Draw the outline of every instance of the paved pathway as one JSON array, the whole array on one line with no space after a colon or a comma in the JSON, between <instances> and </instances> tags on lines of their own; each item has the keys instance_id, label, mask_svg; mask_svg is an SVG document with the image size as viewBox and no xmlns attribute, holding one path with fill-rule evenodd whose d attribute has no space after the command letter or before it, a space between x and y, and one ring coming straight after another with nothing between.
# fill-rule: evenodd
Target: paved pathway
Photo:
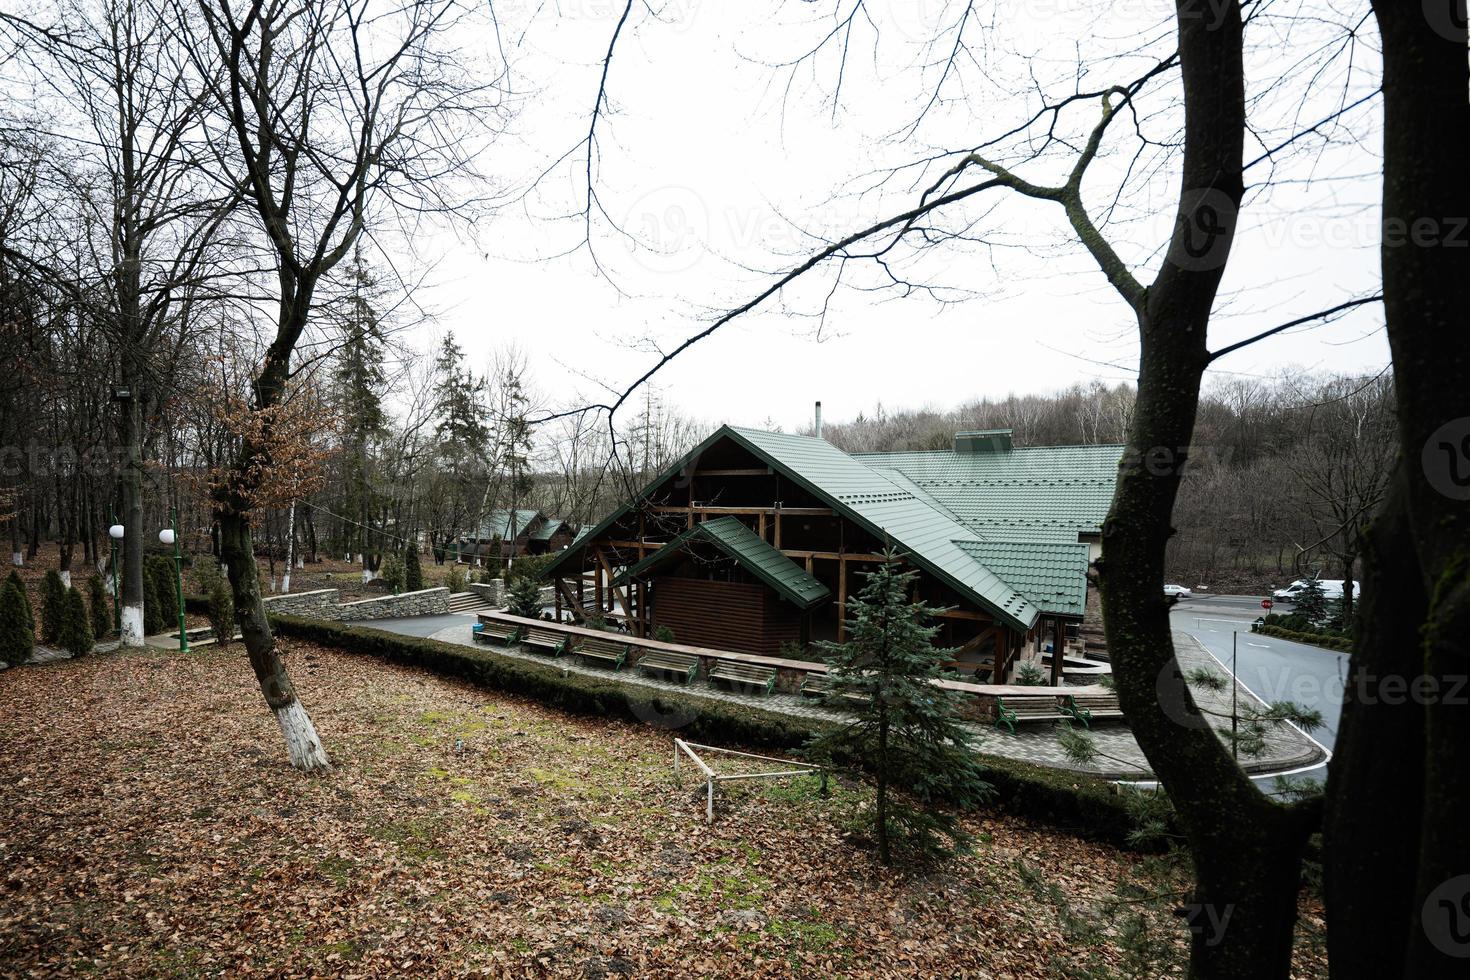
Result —
<instances>
[{"instance_id":1,"label":"paved pathway","mask_svg":"<svg viewBox=\"0 0 1470 980\"><path fill-rule=\"evenodd\" d=\"M1101 721L1091 733L1098 756L1090 763L1076 763L1062 748L1053 726L1035 724L1022 727L1016 736L987 726L972 726L979 752L1071 771L1088 772L1111 779L1146 780L1152 776L1142 752L1127 726L1117 721ZM619 682L630 687L677 691L690 696L733 703L815 720L841 720L843 716L796 695L749 696L699 684L687 687L676 682L653 679L632 671L616 675ZM1287 724L1273 726L1260 756L1242 760L1243 768L1254 774L1282 773L1320 764L1327 756L1322 746ZM471 646L470 629L474 615L365 622L361 624L400 633ZM1201 644L1183 632L1174 633L1178 658L1185 673L1200 668L1208 668L1224 679L1229 675ZM1228 683L1220 692L1196 684L1192 689L1201 708L1216 713L1215 726L1228 732L1231 694ZM583 665L571 657L556 661L565 671L607 678L606 670ZM481 649L514 659L546 664L545 656L480 645ZM1255 696L1243 685L1238 685L1237 696L1243 703ZM426 627L454 620L431 631Z\"/></svg>"}]
</instances>

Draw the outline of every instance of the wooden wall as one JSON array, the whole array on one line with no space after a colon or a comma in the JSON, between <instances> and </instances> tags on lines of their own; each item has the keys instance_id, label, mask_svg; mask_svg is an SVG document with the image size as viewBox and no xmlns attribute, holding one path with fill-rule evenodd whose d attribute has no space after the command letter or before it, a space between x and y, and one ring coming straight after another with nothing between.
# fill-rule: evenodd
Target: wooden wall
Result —
<instances>
[{"instance_id":1,"label":"wooden wall","mask_svg":"<svg viewBox=\"0 0 1470 980\"><path fill-rule=\"evenodd\" d=\"M675 632L676 642L756 654L777 655L783 643L801 641L801 613L763 585L661 576L653 581L651 591L653 627L667 626Z\"/></svg>"}]
</instances>

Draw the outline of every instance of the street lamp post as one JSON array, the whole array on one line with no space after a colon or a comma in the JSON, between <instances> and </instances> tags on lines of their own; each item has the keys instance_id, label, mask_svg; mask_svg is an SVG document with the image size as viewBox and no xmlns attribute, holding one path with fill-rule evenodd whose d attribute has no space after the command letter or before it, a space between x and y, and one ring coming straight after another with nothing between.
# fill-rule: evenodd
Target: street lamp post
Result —
<instances>
[{"instance_id":1,"label":"street lamp post","mask_svg":"<svg viewBox=\"0 0 1470 980\"><path fill-rule=\"evenodd\" d=\"M172 526L161 531L159 537L163 544L173 546L176 571L176 593L178 613L179 641L179 649L181 653L188 653L188 647L182 579L182 562L181 545L177 532L177 510L172 513Z\"/></svg>"},{"instance_id":2,"label":"street lamp post","mask_svg":"<svg viewBox=\"0 0 1470 980\"><path fill-rule=\"evenodd\" d=\"M113 588L114 610L114 631L120 635L120 592L118 570L117 566L118 560L118 543L124 538L125 530L122 524L113 523L109 528L109 535L111 547L111 568Z\"/></svg>"}]
</instances>

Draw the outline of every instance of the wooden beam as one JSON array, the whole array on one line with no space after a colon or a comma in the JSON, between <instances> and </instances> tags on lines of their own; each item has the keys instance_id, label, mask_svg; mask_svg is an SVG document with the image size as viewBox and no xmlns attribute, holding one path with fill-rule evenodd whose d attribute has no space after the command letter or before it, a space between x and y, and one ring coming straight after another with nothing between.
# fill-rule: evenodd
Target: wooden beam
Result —
<instances>
[{"instance_id":1,"label":"wooden beam","mask_svg":"<svg viewBox=\"0 0 1470 980\"><path fill-rule=\"evenodd\" d=\"M611 598L622 605L624 615L633 616L633 608L628 596L614 582L615 575L612 566L607 560L604 552L600 550L597 553L608 581L608 588L611 593ZM609 611L615 612L615 608L609 608Z\"/></svg>"},{"instance_id":2,"label":"wooden beam","mask_svg":"<svg viewBox=\"0 0 1470 980\"><path fill-rule=\"evenodd\" d=\"M949 609L935 612L933 615L944 618L989 622L994 622L994 617L986 613L960 609Z\"/></svg>"},{"instance_id":3,"label":"wooden beam","mask_svg":"<svg viewBox=\"0 0 1470 980\"><path fill-rule=\"evenodd\" d=\"M692 514L696 512L702 515L721 515L754 516L761 514L774 515L775 507L697 505L692 503L688 505L655 505L648 508L655 513ZM832 509L820 507L782 507L782 512L789 516L835 516Z\"/></svg>"},{"instance_id":4,"label":"wooden beam","mask_svg":"<svg viewBox=\"0 0 1470 980\"><path fill-rule=\"evenodd\" d=\"M575 621L580 622L584 620L583 604L579 595L573 595L563 579L557 578L554 582L558 595L566 600ZM582 591L580 578L578 584L578 592Z\"/></svg>"},{"instance_id":5,"label":"wooden beam","mask_svg":"<svg viewBox=\"0 0 1470 980\"><path fill-rule=\"evenodd\" d=\"M774 531L773 544L776 549L780 550L782 541L782 509L778 501L774 511Z\"/></svg>"},{"instance_id":6,"label":"wooden beam","mask_svg":"<svg viewBox=\"0 0 1470 980\"><path fill-rule=\"evenodd\" d=\"M1052 619L1054 631L1051 671L1051 683L1053 687L1061 685L1063 670L1065 628L1061 619L1057 617Z\"/></svg>"},{"instance_id":7,"label":"wooden beam","mask_svg":"<svg viewBox=\"0 0 1470 980\"><path fill-rule=\"evenodd\" d=\"M886 561L885 557L877 554L812 551L797 549L780 549L785 556L795 559L805 559L842 560L858 562L881 562Z\"/></svg>"},{"instance_id":8,"label":"wooden beam","mask_svg":"<svg viewBox=\"0 0 1470 980\"><path fill-rule=\"evenodd\" d=\"M645 551L657 550L662 547L664 543L638 540L618 540L610 539L602 542L602 547L617 549L625 549L637 551L642 558Z\"/></svg>"},{"instance_id":9,"label":"wooden beam","mask_svg":"<svg viewBox=\"0 0 1470 980\"><path fill-rule=\"evenodd\" d=\"M693 477L718 476L764 476L771 475L772 471L770 467L762 468L739 468L717 469L698 469L692 475Z\"/></svg>"},{"instance_id":10,"label":"wooden beam","mask_svg":"<svg viewBox=\"0 0 1470 980\"><path fill-rule=\"evenodd\" d=\"M757 515L757 535L764 541L766 538L766 514L763 512Z\"/></svg>"}]
</instances>

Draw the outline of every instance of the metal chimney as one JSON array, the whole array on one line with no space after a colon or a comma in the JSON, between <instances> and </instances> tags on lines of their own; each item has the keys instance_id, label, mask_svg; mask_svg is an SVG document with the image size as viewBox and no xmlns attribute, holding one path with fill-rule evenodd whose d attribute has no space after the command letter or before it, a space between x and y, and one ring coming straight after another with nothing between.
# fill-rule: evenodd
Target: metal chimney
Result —
<instances>
[{"instance_id":1,"label":"metal chimney","mask_svg":"<svg viewBox=\"0 0 1470 980\"><path fill-rule=\"evenodd\" d=\"M815 401L815 436L822 439L822 405L821 401Z\"/></svg>"}]
</instances>

